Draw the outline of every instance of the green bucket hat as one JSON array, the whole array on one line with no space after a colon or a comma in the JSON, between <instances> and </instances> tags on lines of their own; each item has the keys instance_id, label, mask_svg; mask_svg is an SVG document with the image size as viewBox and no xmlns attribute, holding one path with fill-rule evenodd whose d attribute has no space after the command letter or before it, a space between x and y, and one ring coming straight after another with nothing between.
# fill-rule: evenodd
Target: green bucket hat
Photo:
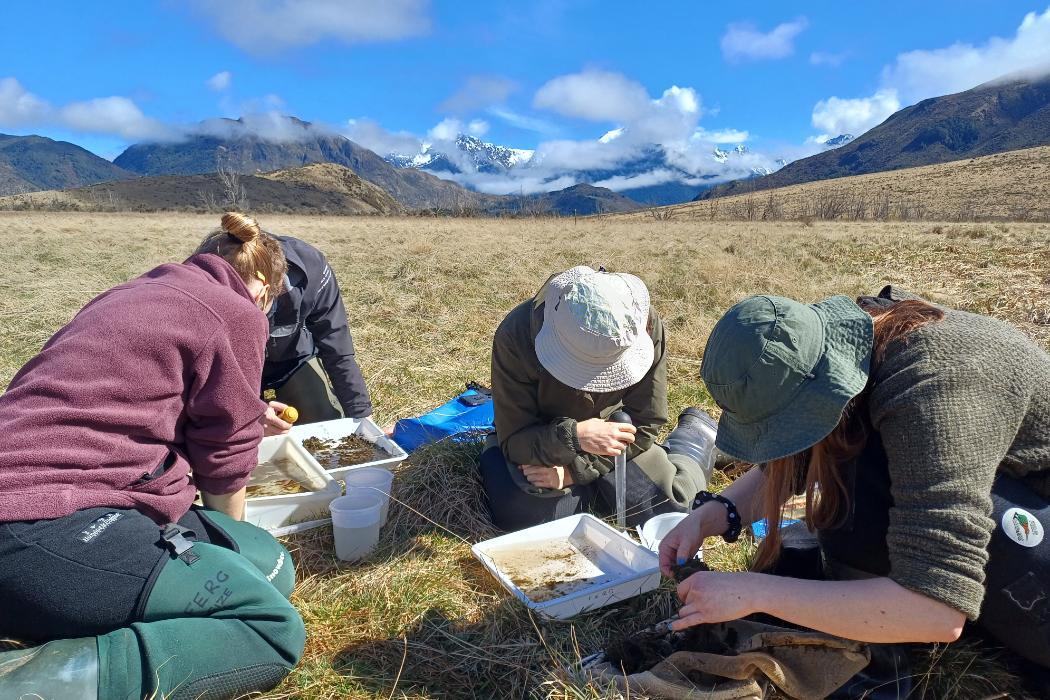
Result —
<instances>
[{"instance_id":1,"label":"green bucket hat","mask_svg":"<svg viewBox=\"0 0 1050 700\"><path fill-rule=\"evenodd\" d=\"M717 323L708 340L700 373L709 391L723 411L718 426L716 446L732 458L755 464L796 454L816 444L834 430L848 402L860 393L867 384L873 341L873 320L850 297L836 296L810 306L778 296L753 296L733 306Z\"/></svg>"}]
</instances>

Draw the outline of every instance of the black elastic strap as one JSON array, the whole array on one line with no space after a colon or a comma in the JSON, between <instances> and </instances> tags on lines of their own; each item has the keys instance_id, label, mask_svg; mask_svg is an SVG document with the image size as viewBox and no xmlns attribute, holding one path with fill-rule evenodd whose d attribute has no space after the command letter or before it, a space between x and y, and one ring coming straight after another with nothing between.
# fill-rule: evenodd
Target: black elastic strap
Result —
<instances>
[{"instance_id":1,"label":"black elastic strap","mask_svg":"<svg viewBox=\"0 0 1050 700\"><path fill-rule=\"evenodd\" d=\"M728 543L736 542L741 533L743 525L737 509L734 503L729 499L721 495L706 491L701 491L697 493L692 505L692 510L695 510L704 504L710 501L716 501L723 504L727 511L727 520L728 526L722 537Z\"/></svg>"}]
</instances>

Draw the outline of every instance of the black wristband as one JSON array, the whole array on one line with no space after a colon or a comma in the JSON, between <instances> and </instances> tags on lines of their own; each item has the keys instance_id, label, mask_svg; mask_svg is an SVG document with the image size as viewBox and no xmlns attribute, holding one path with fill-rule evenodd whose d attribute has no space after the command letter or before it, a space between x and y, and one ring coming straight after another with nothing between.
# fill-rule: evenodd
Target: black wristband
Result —
<instances>
[{"instance_id":1,"label":"black wristband","mask_svg":"<svg viewBox=\"0 0 1050 700\"><path fill-rule=\"evenodd\" d=\"M742 522L736 507L734 503L724 496L706 491L700 491L696 495L691 508L695 510L704 504L710 501L716 501L724 505L726 509L728 526L722 537L728 543L736 542L740 535L742 530Z\"/></svg>"}]
</instances>

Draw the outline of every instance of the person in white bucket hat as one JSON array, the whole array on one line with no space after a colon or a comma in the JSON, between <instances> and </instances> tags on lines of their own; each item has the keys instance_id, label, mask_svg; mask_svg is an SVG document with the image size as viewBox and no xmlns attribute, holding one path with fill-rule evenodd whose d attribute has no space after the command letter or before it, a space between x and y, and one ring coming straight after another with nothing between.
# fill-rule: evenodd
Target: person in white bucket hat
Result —
<instances>
[{"instance_id":1,"label":"person in white bucket hat","mask_svg":"<svg viewBox=\"0 0 1050 700\"><path fill-rule=\"evenodd\" d=\"M481 459L481 473L494 523L505 530L515 530L587 510L609 515L615 510L614 457L624 453L627 460L627 520L632 526L663 512L685 512L694 495L708 484L714 451L715 421L695 407L686 410L663 446L655 440L668 415L664 327L651 305L648 289L639 277L580 266L550 277L537 294L511 311L495 333L492 358L492 388L496 431L489 439ZM606 420L617 410L626 411L634 425Z\"/></svg>"}]
</instances>

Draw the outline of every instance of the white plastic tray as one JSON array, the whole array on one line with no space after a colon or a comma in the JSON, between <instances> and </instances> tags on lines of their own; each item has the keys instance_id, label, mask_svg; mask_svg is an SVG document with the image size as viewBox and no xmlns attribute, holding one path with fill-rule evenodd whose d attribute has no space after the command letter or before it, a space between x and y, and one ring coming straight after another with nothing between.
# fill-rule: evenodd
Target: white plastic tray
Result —
<instances>
[{"instance_id":1,"label":"white plastic tray","mask_svg":"<svg viewBox=\"0 0 1050 700\"><path fill-rule=\"evenodd\" d=\"M407 458L407 453L384 433L370 418L358 419L346 418L295 426L289 432L289 436L300 444L304 440L314 437L325 440L339 440L355 433L373 444L388 455L388 457L350 466L328 470L327 473L338 480L351 470L366 467L378 467L391 470Z\"/></svg>"},{"instance_id":2,"label":"white plastic tray","mask_svg":"<svg viewBox=\"0 0 1050 700\"><path fill-rule=\"evenodd\" d=\"M659 584L658 556L590 514L579 514L505 535L472 546L473 554L503 586L531 609L546 617L564 619L654 590Z\"/></svg>"},{"instance_id":3,"label":"white plastic tray","mask_svg":"<svg viewBox=\"0 0 1050 700\"><path fill-rule=\"evenodd\" d=\"M332 478L301 445L288 435L264 438L259 445L259 466L253 474L249 485L255 485L283 477L281 473L268 471L264 465L269 462L289 460L306 483L315 490L305 493L269 496L249 497L246 501L246 520L267 530L275 536L281 536L321 526L330 522L328 507L332 500L341 495L343 486Z\"/></svg>"}]
</instances>

